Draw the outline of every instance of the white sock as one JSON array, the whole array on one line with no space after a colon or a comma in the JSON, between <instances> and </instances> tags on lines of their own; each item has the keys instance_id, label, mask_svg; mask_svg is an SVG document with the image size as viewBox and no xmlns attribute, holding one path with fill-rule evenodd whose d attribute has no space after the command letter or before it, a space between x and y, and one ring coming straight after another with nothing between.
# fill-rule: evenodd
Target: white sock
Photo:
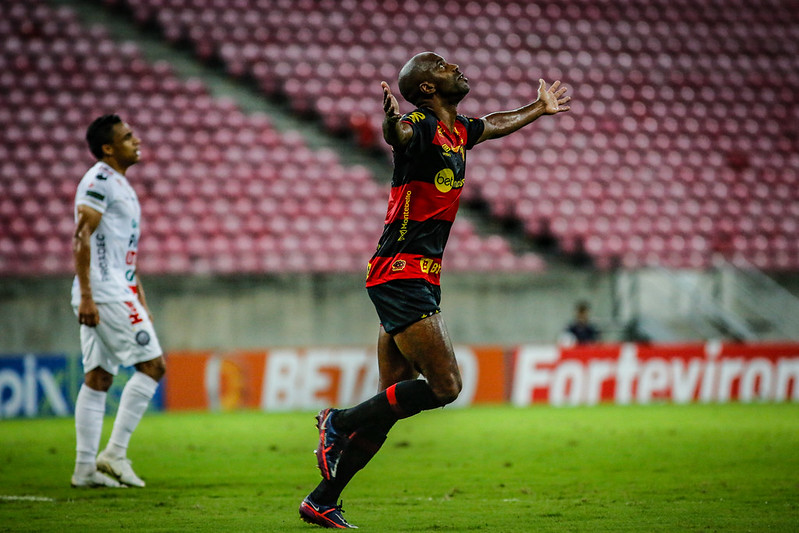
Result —
<instances>
[{"instance_id":1,"label":"white sock","mask_svg":"<svg viewBox=\"0 0 799 533\"><path fill-rule=\"evenodd\" d=\"M96 469L95 462L102 433L103 419L105 412L106 392L95 390L82 383L75 406L76 448L76 459L75 474L87 475Z\"/></svg>"},{"instance_id":2,"label":"white sock","mask_svg":"<svg viewBox=\"0 0 799 533\"><path fill-rule=\"evenodd\" d=\"M127 448L132 434L141 419L157 389L158 383L146 374L136 371L123 389L112 432L106 449L109 454L115 457L126 457Z\"/></svg>"}]
</instances>

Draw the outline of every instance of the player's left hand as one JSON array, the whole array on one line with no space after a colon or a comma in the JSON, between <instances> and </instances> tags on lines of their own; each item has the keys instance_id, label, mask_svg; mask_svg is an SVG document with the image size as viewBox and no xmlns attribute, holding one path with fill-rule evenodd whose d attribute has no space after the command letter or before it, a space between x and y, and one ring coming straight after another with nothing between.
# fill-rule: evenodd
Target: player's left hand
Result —
<instances>
[{"instance_id":1,"label":"player's left hand","mask_svg":"<svg viewBox=\"0 0 799 533\"><path fill-rule=\"evenodd\" d=\"M539 79L540 84L538 90L538 99L545 104L545 114L555 114L559 112L570 110L570 106L566 105L571 99L571 96L564 96L567 90L567 87L560 87L560 81L556 80L547 90L546 82L542 79Z\"/></svg>"}]
</instances>

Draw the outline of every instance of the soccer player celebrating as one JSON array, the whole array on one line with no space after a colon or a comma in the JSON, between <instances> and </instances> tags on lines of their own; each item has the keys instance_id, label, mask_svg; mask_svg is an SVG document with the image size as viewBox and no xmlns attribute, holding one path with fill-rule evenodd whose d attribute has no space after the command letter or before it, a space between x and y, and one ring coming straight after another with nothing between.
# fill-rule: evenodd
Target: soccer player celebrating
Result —
<instances>
[{"instance_id":1,"label":"soccer player celebrating","mask_svg":"<svg viewBox=\"0 0 799 533\"><path fill-rule=\"evenodd\" d=\"M142 286L136 271L136 260L140 231L141 210L136 193L125 177L126 170L140 160L139 140L128 125L116 115L104 115L91 122L86 136L91 152L99 161L86 172L78 186L75 201L76 229L73 238L73 252L76 274L72 290L72 304L79 321L85 378L75 404L77 452L75 468L71 481L72 487L144 487L146 483L135 474L126 455L129 441L166 371L161 348L154 329ZM98 456L107 392L120 365L132 365L136 370L123 389L117 414L107 447Z\"/></svg>"},{"instance_id":2,"label":"soccer player celebrating","mask_svg":"<svg viewBox=\"0 0 799 533\"><path fill-rule=\"evenodd\" d=\"M366 286L381 323L378 340L379 394L349 409L323 409L316 418L319 435L317 461L323 480L302 502L299 509L301 519L328 528L353 528L343 517L338 498L352 477L377 453L395 422L425 410L441 407L455 400L461 389L460 373L440 309L440 278L443 252L456 214L465 177L465 151L484 141L510 134L542 116L568 111L566 91L557 80L549 87L540 79L537 100L516 110L493 113L481 118L468 118L457 113L457 105L470 91L469 82L458 66L429 51L413 56L401 69L398 81L401 95L417 109L401 117L398 104L387 83L382 81L384 111L383 136L394 152L394 171L383 233L368 267Z\"/></svg>"}]
</instances>

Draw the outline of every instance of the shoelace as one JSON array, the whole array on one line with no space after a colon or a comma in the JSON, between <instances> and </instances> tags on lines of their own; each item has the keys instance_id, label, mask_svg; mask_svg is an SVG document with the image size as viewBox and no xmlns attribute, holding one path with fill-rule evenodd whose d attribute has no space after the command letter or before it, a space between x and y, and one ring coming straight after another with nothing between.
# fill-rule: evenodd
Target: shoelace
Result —
<instances>
[{"instance_id":1,"label":"shoelace","mask_svg":"<svg viewBox=\"0 0 799 533\"><path fill-rule=\"evenodd\" d=\"M345 512L342 507L343 507L343 501L342 499L336 507L335 505L335 509L342 513Z\"/></svg>"}]
</instances>

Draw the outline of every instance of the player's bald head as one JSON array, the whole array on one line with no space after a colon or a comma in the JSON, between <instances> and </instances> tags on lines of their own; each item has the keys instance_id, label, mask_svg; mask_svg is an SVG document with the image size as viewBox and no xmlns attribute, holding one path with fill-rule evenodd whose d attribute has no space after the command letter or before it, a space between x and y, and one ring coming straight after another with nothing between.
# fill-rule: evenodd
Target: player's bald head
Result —
<instances>
[{"instance_id":1,"label":"player's bald head","mask_svg":"<svg viewBox=\"0 0 799 533\"><path fill-rule=\"evenodd\" d=\"M436 63L443 58L439 55L432 52L422 52L412 57L402 68L399 73L398 84L400 92L404 99L414 105L418 105L422 95L420 88L421 83L427 81L431 81L431 74Z\"/></svg>"}]
</instances>

